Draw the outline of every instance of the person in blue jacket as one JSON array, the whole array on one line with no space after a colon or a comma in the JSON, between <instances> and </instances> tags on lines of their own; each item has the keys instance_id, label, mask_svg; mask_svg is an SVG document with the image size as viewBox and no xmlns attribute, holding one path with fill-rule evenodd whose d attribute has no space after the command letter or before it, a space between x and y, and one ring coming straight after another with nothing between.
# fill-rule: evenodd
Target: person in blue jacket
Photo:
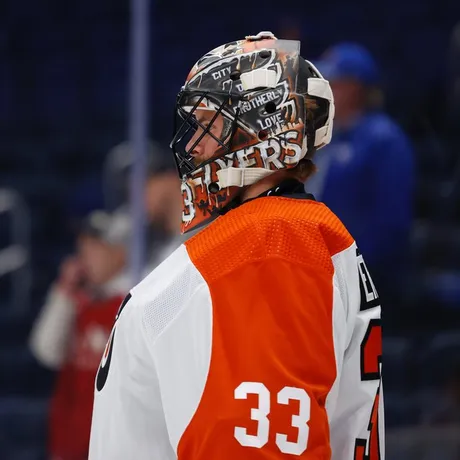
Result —
<instances>
[{"instance_id":1,"label":"person in blue jacket","mask_svg":"<svg viewBox=\"0 0 460 460\"><path fill-rule=\"evenodd\" d=\"M360 249L374 277L378 279L378 286L388 294L400 294L402 276L407 268L409 245L409 236L412 218L412 196L414 184L414 164L411 143L401 129L382 109L382 94L379 88L379 71L375 60L365 48L355 43L341 43L328 50L317 64L319 71L330 81L334 96L336 109L332 142L314 158L319 171L306 184L307 191L331 208L345 224L355 239L360 242Z\"/></svg>"}]
</instances>

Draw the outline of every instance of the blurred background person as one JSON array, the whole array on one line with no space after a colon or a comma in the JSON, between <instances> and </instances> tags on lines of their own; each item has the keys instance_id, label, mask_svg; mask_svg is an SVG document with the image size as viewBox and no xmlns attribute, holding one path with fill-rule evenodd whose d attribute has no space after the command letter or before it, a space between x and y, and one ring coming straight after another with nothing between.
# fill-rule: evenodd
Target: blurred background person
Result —
<instances>
[{"instance_id":1,"label":"blurred background person","mask_svg":"<svg viewBox=\"0 0 460 460\"><path fill-rule=\"evenodd\" d=\"M78 235L75 254L67 258L61 266L59 276L51 288L44 305L31 331L30 346L33 354L42 365L58 372L57 382L51 403L49 421L49 459L82 460L87 459L95 375L117 311L130 286L130 280L126 270L128 233L126 225L117 225L109 215L100 211L95 211L86 220Z\"/></svg>"},{"instance_id":2,"label":"blurred background person","mask_svg":"<svg viewBox=\"0 0 460 460\"><path fill-rule=\"evenodd\" d=\"M392 308L401 287L402 276L407 272L410 245L409 240L412 221L412 205L414 182L414 161L411 143L402 130L382 109L383 97L379 85L380 77L377 65L371 54L363 47L354 43L341 43L328 49L317 63L319 71L330 81L335 101L334 135L331 144L316 156L317 173L306 186L308 191L331 208L348 227L351 233L360 243L360 248L387 307L383 314Z\"/></svg>"},{"instance_id":3,"label":"blurred background person","mask_svg":"<svg viewBox=\"0 0 460 460\"><path fill-rule=\"evenodd\" d=\"M180 234L180 223L182 208L182 202L178 172L171 155L167 152L156 142L150 141L145 167L144 202L146 221L146 238L147 252L145 260L147 272L151 270L163 260L179 245L183 238ZM110 150L105 161L104 176L104 193L106 206L119 220L123 220L128 225L132 225L130 209L130 178L134 159L132 147L129 142L125 141L117 145Z\"/></svg>"},{"instance_id":4,"label":"blurred background person","mask_svg":"<svg viewBox=\"0 0 460 460\"><path fill-rule=\"evenodd\" d=\"M177 248L184 239L180 232L180 228L182 208L182 198L177 169L167 161L161 165L152 166L148 169L145 187L145 201L147 221L147 235L148 253L147 268L152 270L172 252Z\"/></svg>"},{"instance_id":5,"label":"blurred background person","mask_svg":"<svg viewBox=\"0 0 460 460\"><path fill-rule=\"evenodd\" d=\"M58 372L58 380L50 407L49 444L50 459L79 460L87 456L92 405L94 378L117 311L124 297L133 285L127 262L132 226L129 204L126 195L113 212L94 211L84 221L78 234L76 254L67 258L61 265L59 277L50 290L45 303L32 329L30 343L33 354L42 365ZM167 257L181 242L183 237L179 236L182 201L177 171L173 163L156 156L149 156L147 163L147 175L144 188L144 203L147 229L145 267L143 272L145 276ZM122 182L129 179L130 169L123 171L120 187L127 186Z\"/></svg>"}]
</instances>

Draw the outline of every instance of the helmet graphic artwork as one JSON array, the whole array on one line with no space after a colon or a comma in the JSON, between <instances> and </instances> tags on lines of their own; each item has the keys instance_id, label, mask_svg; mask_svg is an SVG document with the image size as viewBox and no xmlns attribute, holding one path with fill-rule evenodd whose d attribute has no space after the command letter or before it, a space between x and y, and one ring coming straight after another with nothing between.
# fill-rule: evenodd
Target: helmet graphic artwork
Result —
<instances>
[{"instance_id":1,"label":"helmet graphic artwork","mask_svg":"<svg viewBox=\"0 0 460 460\"><path fill-rule=\"evenodd\" d=\"M317 150L331 141L334 112L333 96L328 82L311 63L300 57L300 42L293 40L279 40L270 32L262 32L255 36L220 46L206 54L194 65L177 97L175 130L171 145L182 182L181 187L183 198L182 233L186 232L207 222L239 195L242 189L277 171L295 167L303 157L312 155ZM318 107L313 118L306 121L306 96L315 101ZM208 154L204 155L202 150L205 143Z\"/></svg>"}]
</instances>

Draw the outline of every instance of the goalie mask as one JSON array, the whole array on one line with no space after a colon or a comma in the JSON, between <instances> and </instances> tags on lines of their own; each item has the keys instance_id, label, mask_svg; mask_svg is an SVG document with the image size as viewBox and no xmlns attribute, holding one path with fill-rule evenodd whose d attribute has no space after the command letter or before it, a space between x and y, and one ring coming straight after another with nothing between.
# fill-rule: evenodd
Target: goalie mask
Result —
<instances>
[{"instance_id":1,"label":"goalie mask","mask_svg":"<svg viewBox=\"0 0 460 460\"><path fill-rule=\"evenodd\" d=\"M311 157L315 151L330 142L334 110L332 93L329 84L312 64L299 56L300 45L298 41L278 40L269 32L262 32L257 35L221 46L206 54L195 64L177 98L175 131L171 145L182 182L181 189L183 196L182 233L208 222L246 187L277 171L295 167L304 156ZM316 101L318 107L313 118L306 118L306 96Z\"/></svg>"}]
</instances>

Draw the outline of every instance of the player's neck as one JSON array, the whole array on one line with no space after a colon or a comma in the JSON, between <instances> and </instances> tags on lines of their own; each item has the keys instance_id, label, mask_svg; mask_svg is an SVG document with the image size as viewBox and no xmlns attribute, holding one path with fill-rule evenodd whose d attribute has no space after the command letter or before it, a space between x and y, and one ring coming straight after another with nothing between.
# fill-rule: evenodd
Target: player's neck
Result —
<instances>
[{"instance_id":1,"label":"player's neck","mask_svg":"<svg viewBox=\"0 0 460 460\"><path fill-rule=\"evenodd\" d=\"M285 176L284 171L280 171L272 174L262 179L256 183L247 187L243 192L241 197L241 201L243 202L257 197L268 190L274 187L284 180Z\"/></svg>"}]
</instances>

